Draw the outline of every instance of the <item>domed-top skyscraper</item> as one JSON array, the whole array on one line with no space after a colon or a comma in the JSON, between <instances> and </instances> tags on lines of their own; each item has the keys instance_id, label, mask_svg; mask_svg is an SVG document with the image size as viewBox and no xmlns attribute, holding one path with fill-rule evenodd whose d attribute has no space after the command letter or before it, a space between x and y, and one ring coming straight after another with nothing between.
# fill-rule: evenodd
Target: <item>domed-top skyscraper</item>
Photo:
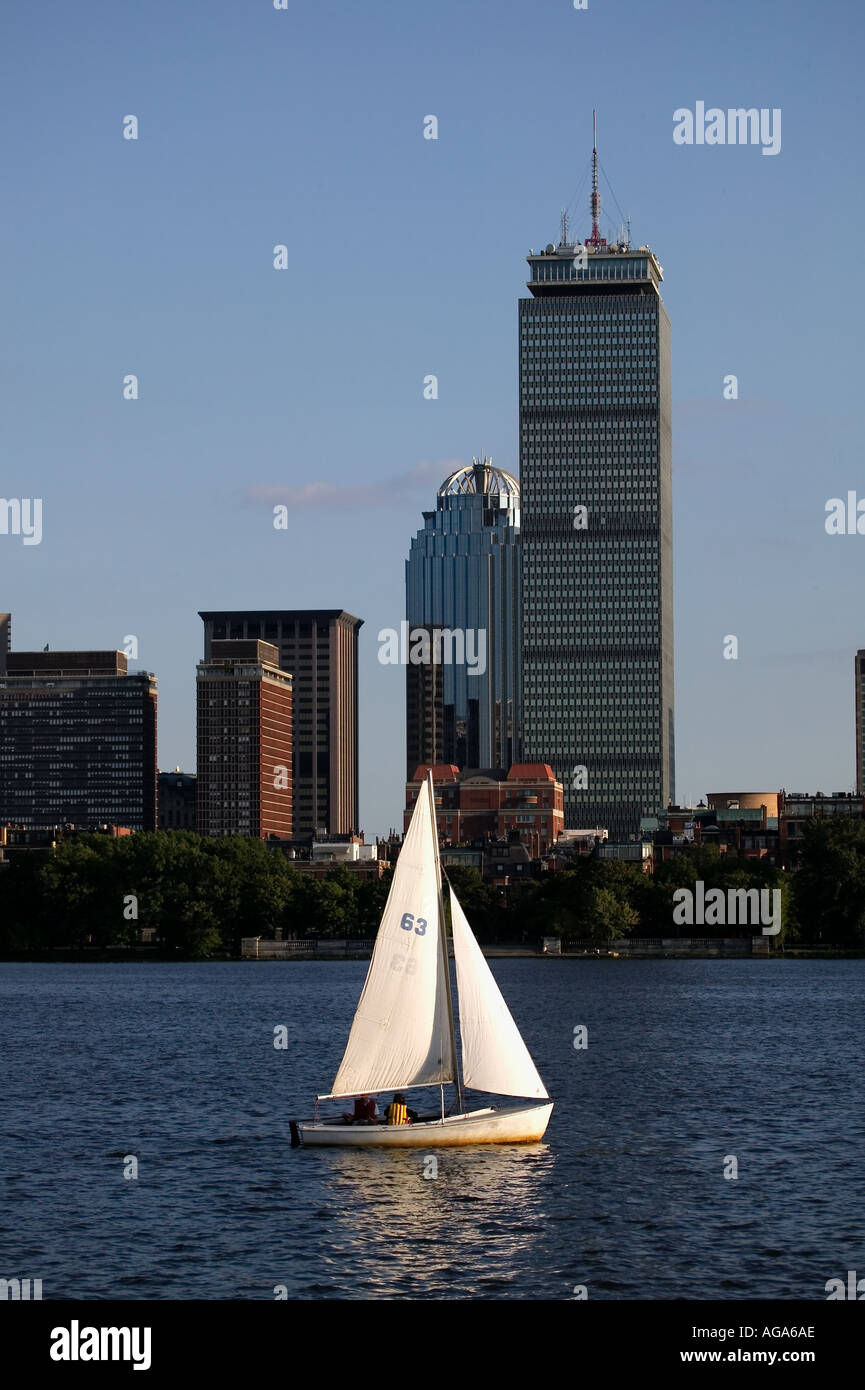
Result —
<instances>
[{"instance_id":1,"label":"domed-top skyscraper","mask_svg":"<svg viewBox=\"0 0 865 1390\"><path fill-rule=\"evenodd\" d=\"M462 634L463 661L447 659L460 650L460 641L442 642L443 658L407 665L407 778L411 778L420 763L450 763L462 768L508 768L522 757L519 609L520 601L519 485L514 477L484 457L451 473L438 490L435 510L424 512L424 526L413 539L406 567L406 615L410 632L425 629L429 635L431 652L442 633Z\"/></svg>"}]
</instances>

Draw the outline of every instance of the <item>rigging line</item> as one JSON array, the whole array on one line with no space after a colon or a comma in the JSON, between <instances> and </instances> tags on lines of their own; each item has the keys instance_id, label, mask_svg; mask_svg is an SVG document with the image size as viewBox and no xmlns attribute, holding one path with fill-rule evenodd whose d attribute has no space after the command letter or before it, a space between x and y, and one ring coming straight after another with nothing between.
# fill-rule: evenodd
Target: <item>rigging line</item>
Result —
<instances>
[{"instance_id":1,"label":"rigging line","mask_svg":"<svg viewBox=\"0 0 865 1390\"><path fill-rule=\"evenodd\" d=\"M621 218L623 222L628 221L620 206L608 175L599 158L598 163L603 174Z\"/></svg>"},{"instance_id":2,"label":"rigging line","mask_svg":"<svg viewBox=\"0 0 865 1390\"><path fill-rule=\"evenodd\" d=\"M590 173L590 162L586 168L575 193L567 205L566 210L569 216L580 198L582 194Z\"/></svg>"}]
</instances>

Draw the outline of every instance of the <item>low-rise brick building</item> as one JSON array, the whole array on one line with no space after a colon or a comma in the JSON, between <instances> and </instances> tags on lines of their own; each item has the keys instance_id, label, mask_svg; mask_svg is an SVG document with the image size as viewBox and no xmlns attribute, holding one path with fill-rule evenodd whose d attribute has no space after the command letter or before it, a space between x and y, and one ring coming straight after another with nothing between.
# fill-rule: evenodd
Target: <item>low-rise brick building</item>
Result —
<instances>
[{"instance_id":1,"label":"low-rise brick building","mask_svg":"<svg viewBox=\"0 0 865 1390\"><path fill-rule=\"evenodd\" d=\"M552 848L564 826L563 787L547 764L518 763L506 771L502 769L467 769L462 774L454 764L420 765L406 787L406 807L404 815L404 830L408 825L417 799L431 769L433 778L437 825L440 842L452 846L466 844L482 846L491 841L515 841L523 845L535 859Z\"/></svg>"}]
</instances>

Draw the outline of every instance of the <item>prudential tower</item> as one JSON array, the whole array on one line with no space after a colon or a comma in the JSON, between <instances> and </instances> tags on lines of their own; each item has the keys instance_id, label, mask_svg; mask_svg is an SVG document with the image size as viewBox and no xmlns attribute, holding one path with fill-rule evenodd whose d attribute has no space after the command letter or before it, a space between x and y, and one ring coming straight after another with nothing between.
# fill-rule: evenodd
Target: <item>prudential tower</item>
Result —
<instances>
[{"instance_id":1,"label":"prudential tower","mask_svg":"<svg viewBox=\"0 0 865 1390\"><path fill-rule=\"evenodd\" d=\"M559 243L528 255L530 297L519 302L523 714L526 760L549 762L564 786L566 828L607 827L612 841L636 836L641 817L666 806L674 792L674 754L670 324L660 293L662 269L650 247L601 238L596 141L592 164L591 235L582 243L570 240L564 215Z\"/></svg>"}]
</instances>

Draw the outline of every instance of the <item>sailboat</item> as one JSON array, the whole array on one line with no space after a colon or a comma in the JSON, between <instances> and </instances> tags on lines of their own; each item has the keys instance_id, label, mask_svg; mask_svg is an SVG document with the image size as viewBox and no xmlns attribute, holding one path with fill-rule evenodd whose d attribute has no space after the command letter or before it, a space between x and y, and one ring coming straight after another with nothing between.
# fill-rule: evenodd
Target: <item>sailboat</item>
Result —
<instances>
[{"instance_id":1,"label":"sailboat","mask_svg":"<svg viewBox=\"0 0 865 1390\"><path fill-rule=\"evenodd\" d=\"M462 1078L457 1053L432 772L418 798L397 864L343 1058L330 1091L317 1097L316 1119L291 1122L292 1145L420 1147L539 1141L546 1129L554 1106L450 884L449 891L462 1050ZM441 1112L419 1117L412 1123L353 1123L318 1119L318 1102L438 1086ZM463 1088L500 1096L524 1098L519 1104L468 1110L464 1105ZM454 1084L457 1097L446 1113L444 1086Z\"/></svg>"}]
</instances>

